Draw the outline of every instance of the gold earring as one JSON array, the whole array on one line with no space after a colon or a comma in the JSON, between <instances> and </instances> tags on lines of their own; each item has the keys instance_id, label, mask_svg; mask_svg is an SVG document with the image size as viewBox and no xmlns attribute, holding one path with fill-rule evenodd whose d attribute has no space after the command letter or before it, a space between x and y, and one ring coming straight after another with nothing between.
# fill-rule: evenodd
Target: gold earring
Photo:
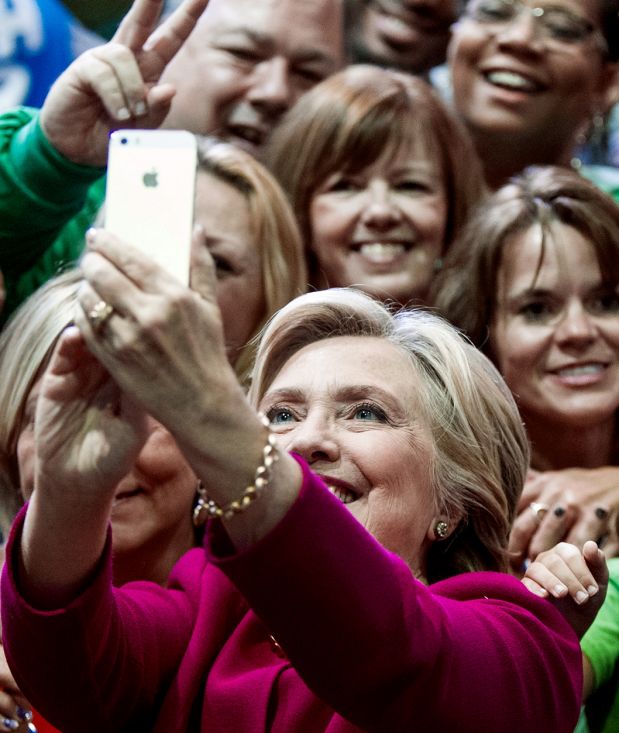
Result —
<instances>
[{"instance_id":1,"label":"gold earring","mask_svg":"<svg viewBox=\"0 0 619 733\"><path fill-rule=\"evenodd\" d=\"M207 504L206 491L201 481L199 481L196 489L198 496L198 498L193 511L193 523L196 528L198 528L205 524L208 516L208 508Z\"/></svg>"}]
</instances>

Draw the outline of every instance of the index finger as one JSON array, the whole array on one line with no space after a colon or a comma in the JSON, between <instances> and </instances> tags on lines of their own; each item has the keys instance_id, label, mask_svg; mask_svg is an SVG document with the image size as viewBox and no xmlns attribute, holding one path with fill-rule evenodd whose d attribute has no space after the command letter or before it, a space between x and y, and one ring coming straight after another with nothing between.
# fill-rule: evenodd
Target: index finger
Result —
<instances>
[{"instance_id":1,"label":"index finger","mask_svg":"<svg viewBox=\"0 0 619 733\"><path fill-rule=\"evenodd\" d=\"M118 26L112 40L128 47L135 52L141 50L144 44L155 28L162 10L164 0L135 0L133 4Z\"/></svg>"},{"instance_id":2,"label":"index finger","mask_svg":"<svg viewBox=\"0 0 619 733\"><path fill-rule=\"evenodd\" d=\"M178 8L145 39L141 48L140 63L145 80L150 81L158 80L167 65L174 57L192 32L207 6L210 0L185 0Z\"/></svg>"},{"instance_id":3,"label":"index finger","mask_svg":"<svg viewBox=\"0 0 619 733\"><path fill-rule=\"evenodd\" d=\"M153 51L156 58L149 60L150 69L145 73L160 74L177 52L191 32L208 4L209 0L184 0L174 12L158 27L157 26L165 0L136 0L121 22L112 40L128 47L135 53Z\"/></svg>"}]
</instances>

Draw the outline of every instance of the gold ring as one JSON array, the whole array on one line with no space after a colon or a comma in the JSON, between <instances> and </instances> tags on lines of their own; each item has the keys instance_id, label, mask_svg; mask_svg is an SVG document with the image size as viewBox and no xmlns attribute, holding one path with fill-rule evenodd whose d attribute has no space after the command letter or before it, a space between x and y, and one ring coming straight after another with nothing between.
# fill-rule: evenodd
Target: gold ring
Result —
<instances>
[{"instance_id":1,"label":"gold ring","mask_svg":"<svg viewBox=\"0 0 619 733\"><path fill-rule=\"evenodd\" d=\"M88 313L87 317L94 331L98 333L102 330L108 320L114 312L113 306L103 300L99 300Z\"/></svg>"},{"instance_id":2,"label":"gold ring","mask_svg":"<svg viewBox=\"0 0 619 733\"><path fill-rule=\"evenodd\" d=\"M545 515L549 510L548 505L538 502L533 502L528 505L530 509L538 523L541 523Z\"/></svg>"}]
</instances>

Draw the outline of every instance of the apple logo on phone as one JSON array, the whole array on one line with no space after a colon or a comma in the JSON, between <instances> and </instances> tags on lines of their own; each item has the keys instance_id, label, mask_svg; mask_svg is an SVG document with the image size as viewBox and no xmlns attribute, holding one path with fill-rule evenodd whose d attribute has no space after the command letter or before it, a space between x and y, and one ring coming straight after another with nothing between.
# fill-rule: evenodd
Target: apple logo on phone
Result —
<instances>
[{"instance_id":1,"label":"apple logo on phone","mask_svg":"<svg viewBox=\"0 0 619 733\"><path fill-rule=\"evenodd\" d=\"M157 187L159 182L158 181L158 172L153 167L153 169L144 173L142 178L143 182L146 187Z\"/></svg>"}]
</instances>

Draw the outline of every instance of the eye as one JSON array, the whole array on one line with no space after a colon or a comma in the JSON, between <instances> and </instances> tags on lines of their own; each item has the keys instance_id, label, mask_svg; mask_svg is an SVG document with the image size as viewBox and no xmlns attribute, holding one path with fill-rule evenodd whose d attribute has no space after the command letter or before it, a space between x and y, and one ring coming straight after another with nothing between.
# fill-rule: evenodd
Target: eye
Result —
<instances>
[{"instance_id":1,"label":"eye","mask_svg":"<svg viewBox=\"0 0 619 733\"><path fill-rule=\"evenodd\" d=\"M295 423L297 420L292 410L285 406L275 406L266 411L266 416L272 426L276 426L289 425Z\"/></svg>"},{"instance_id":2,"label":"eye","mask_svg":"<svg viewBox=\"0 0 619 733\"><path fill-rule=\"evenodd\" d=\"M532 323L543 322L555 315L556 311L555 307L549 302L541 300L534 300L526 303L521 306L518 312L525 320Z\"/></svg>"},{"instance_id":3,"label":"eye","mask_svg":"<svg viewBox=\"0 0 619 733\"><path fill-rule=\"evenodd\" d=\"M589 310L593 313L601 315L615 315L619 314L619 293L614 290L610 290L608 291L599 293L590 300L588 304Z\"/></svg>"},{"instance_id":4,"label":"eye","mask_svg":"<svg viewBox=\"0 0 619 733\"><path fill-rule=\"evenodd\" d=\"M509 21L513 16L515 11L512 5L502 0L482 0L473 6L470 12L473 18L482 23L503 22Z\"/></svg>"},{"instance_id":5,"label":"eye","mask_svg":"<svg viewBox=\"0 0 619 733\"><path fill-rule=\"evenodd\" d=\"M228 275L234 274L235 270L230 261L218 254L210 253L213 258L215 266L217 279L220 279Z\"/></svg>"},{"instance_id":6,"label":"eye","mask_svg":"<svg viewBox=\"0 0 619 733\"><path fill-rule=\"evenodd\" d=\"M322 81L327 75L321 70L310 67L295 67L292 73L306 83L307 86L312 86Z\"/></svg>"},{"instance_id":7,"label":"eye","mask_svg":"<svg viewBox=\"0 0 619 733\"><path fill-rule=\"evenodd\" d=\"M393 183L392 188L398 191L413 193L429 193L431 190L430 186L425 182L415 179L403 179Z\"/></svg>"},{"instance_id":8,"label":"eye","mask_svg":"<svg viewBox=\"0 0 619 733\"><path fill-rule=\"evenodd\" d=\"M383 409L372 403L368 402L354 406L353 411L353 418L360 421L387 422L387 416Z\"/></svg>"},{"instance_id":9,"label":"eye","mask_svg":"<svg viewBox=\"0 0 619 733\"><path fill-rule=\"evenodd\" d=\"M221 49L226 52L241 62L252 63L256 63L260 61L261 55L254 49L250 47L238 46L226 46Z\"/></svg>"},{"instance_id":10,"label":"eye","mask_svg":"<svg viewBox=\"0 0 619 733\"><path fill-rule=\"evenodd\" d=\"M542 21L552 37L560 41L568 43L577 43L584 40L593 29L586 20L582 19L564 11L557 9L548 9L542 17Z\"/></svg>"},{"instance_id":11,"label":"eye","mask_svg":"<svg viewBox=\"0 0 619 733\"><path fill-rule=\"evenodd\" d=\"M338 179L328 186L327 191L330 192L354 192L359 190L363 187L359 183L348 177L343 177L338 178Z\"/></svg>"}]
</instances>

